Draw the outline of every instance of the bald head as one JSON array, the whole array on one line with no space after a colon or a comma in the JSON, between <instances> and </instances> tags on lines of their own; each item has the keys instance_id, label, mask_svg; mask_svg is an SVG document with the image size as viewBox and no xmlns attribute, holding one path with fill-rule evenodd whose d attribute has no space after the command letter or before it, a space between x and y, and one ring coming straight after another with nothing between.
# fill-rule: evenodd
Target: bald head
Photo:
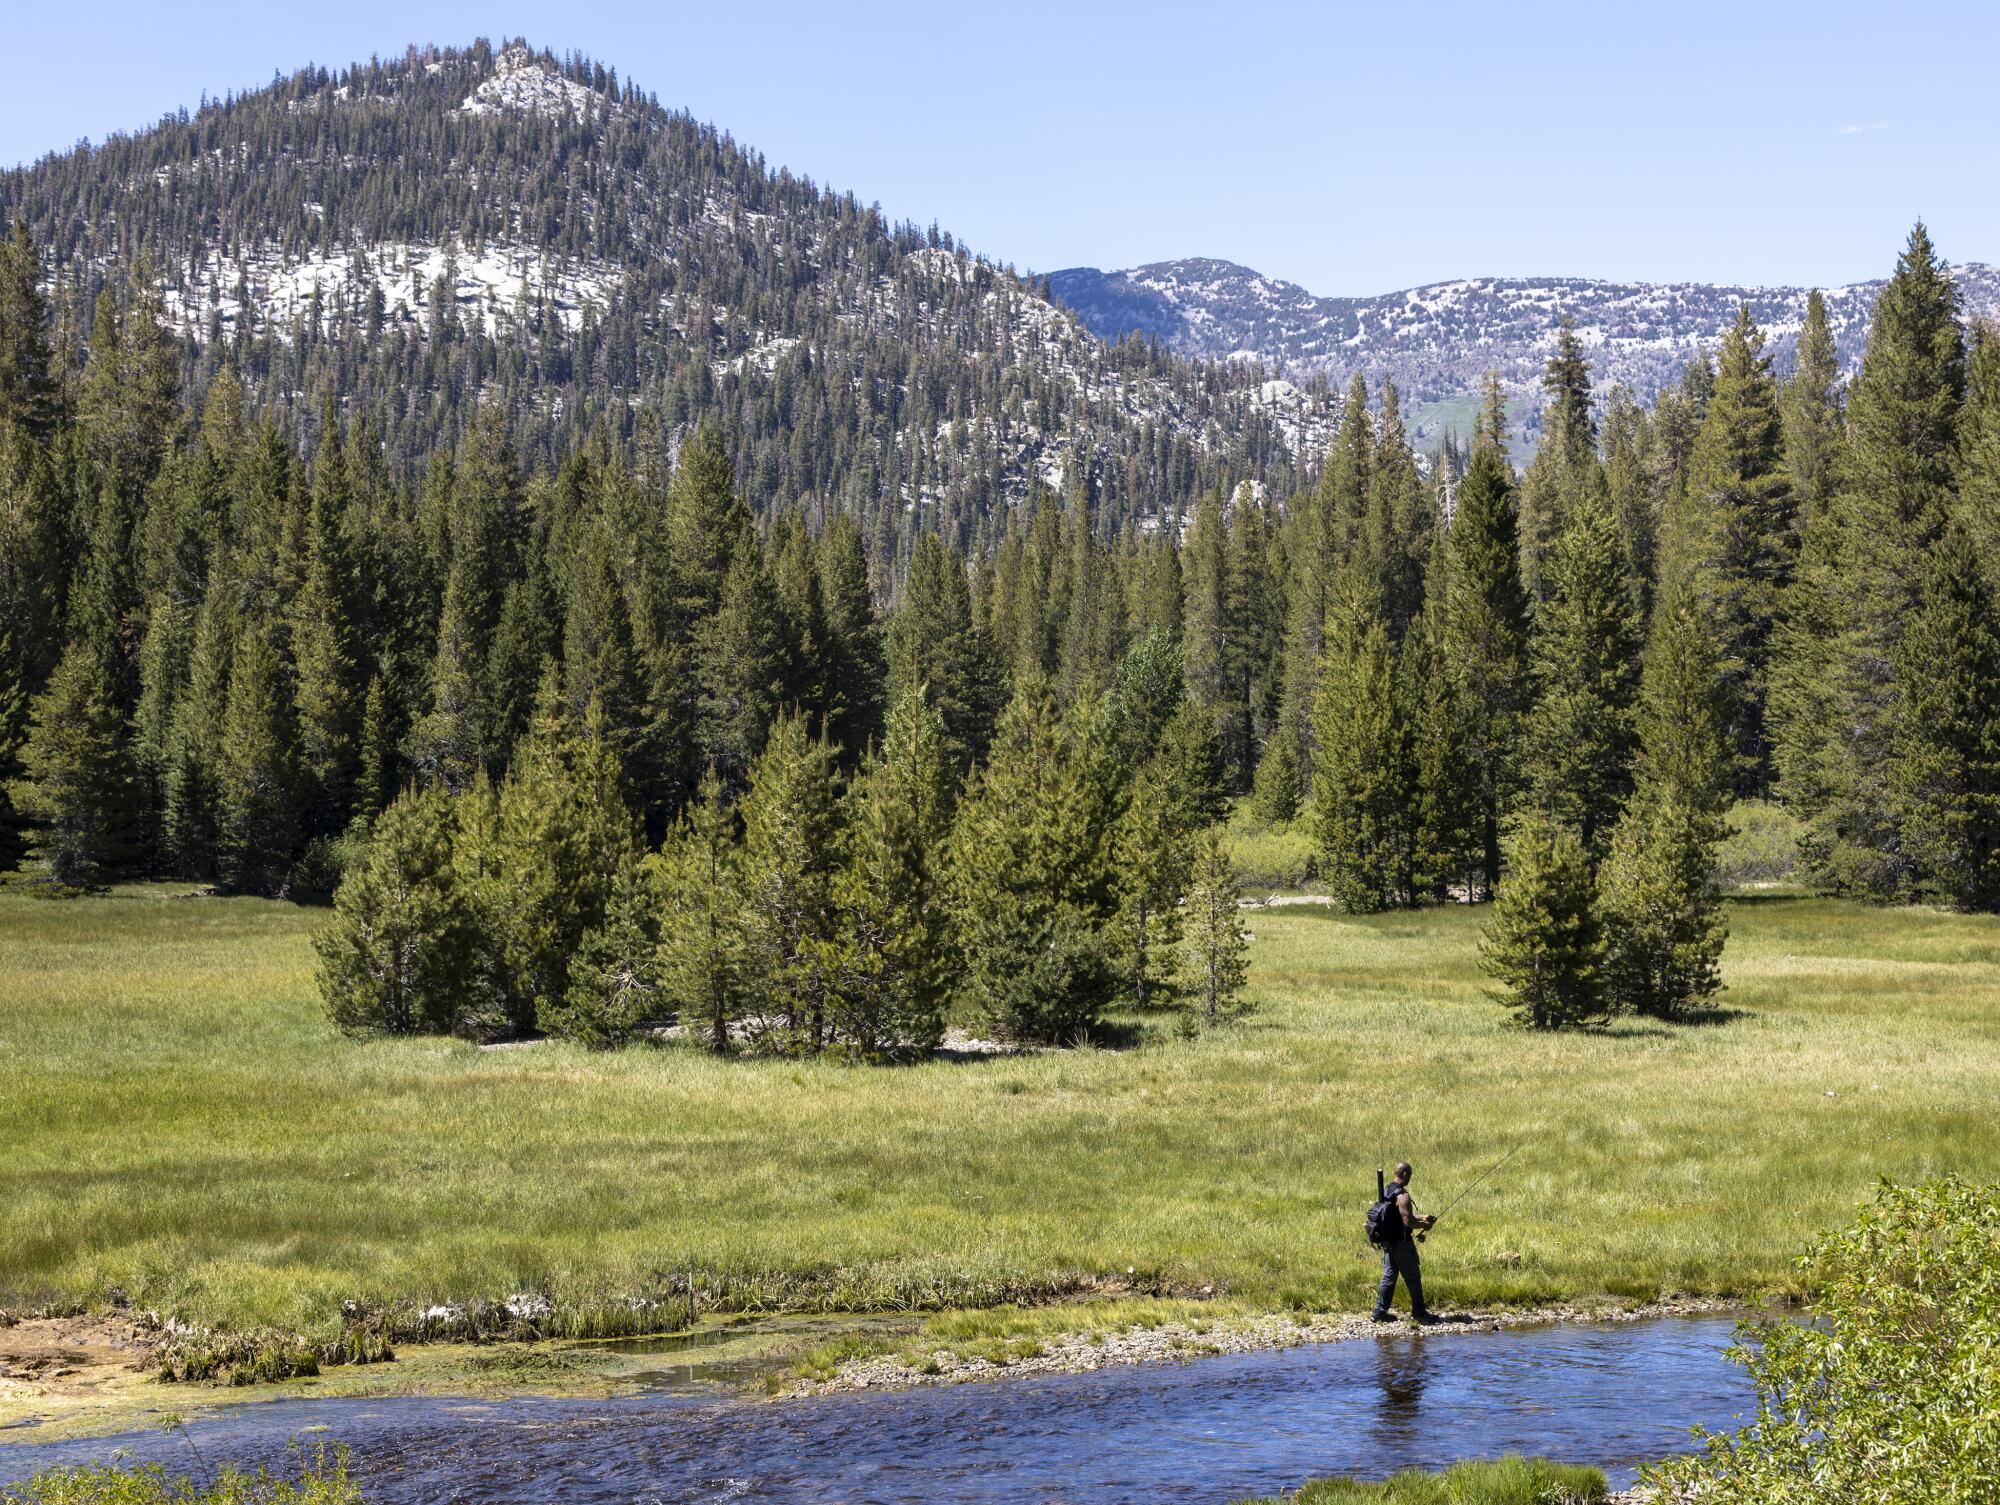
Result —
<instances>
[{"instance_id":1,"label":"bald head","mask_svg":"<svg viewBox=\"0 0 2000 1505\"><path fill-rule=\"evenodd\" d=\"M1411 1178L1413 1169L1409 1162L1398 1162L1395 1168L1395 1179L1399 1182L1407 1184Z\"/></svg>"}]
</instances>

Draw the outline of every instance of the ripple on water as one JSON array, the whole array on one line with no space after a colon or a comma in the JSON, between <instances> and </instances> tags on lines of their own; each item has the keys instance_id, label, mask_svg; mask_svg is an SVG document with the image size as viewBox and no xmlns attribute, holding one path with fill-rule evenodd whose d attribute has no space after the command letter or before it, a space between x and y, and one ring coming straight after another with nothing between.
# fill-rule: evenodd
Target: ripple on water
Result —
<instances>
[{"instance_id":1,"label":"ripple on water","mask_svg":"<svg viewBox=\"0 0 2000 1505\"><path fill-rule=\"evenodd\" d=\"M231 1410L192 1427L204 1457L278 1464L288 1440L311 1426L349 1446L374 1505L442 1505L446 1502L772 1502L776 1505L958 1501L1005 1505L1052 1501L1089 1505L1237 1499L1332 1473L1380 1474L1388 1464L1430 1466L1517 1450L1599 1465L1623 1484L1636 1464L1686 1447L1691 1425L1726 1426L1751 1400L1744 1374L1724 1359L1732 1322L1709 1316L1424 1337L1393 1335L1327 1345L890 1393L839 1394L770 1404L654 1394L606 1401L510 1400L475 1408L441 1398L281 1401ZM175 1437L148 1435L0 1449L0 1480L56 1464L129 1455L189 1467L185 1446Z\"/></svg>"}]
</instances>

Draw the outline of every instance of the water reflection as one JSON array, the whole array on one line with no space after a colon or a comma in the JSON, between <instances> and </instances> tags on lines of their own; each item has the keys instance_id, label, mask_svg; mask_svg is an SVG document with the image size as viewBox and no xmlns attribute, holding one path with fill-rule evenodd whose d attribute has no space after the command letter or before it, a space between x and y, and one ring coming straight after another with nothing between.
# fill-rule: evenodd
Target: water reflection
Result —
<instances>
[{"instance_id":1,"label":"water reflection","mask_svg":"<svg viewBox=\"0 0 2000 1505\"><path fill-rule=\"evenodd\" d=\"M1388 1442L1414 1443L1419 1436L1423 1397L1430 1363L1437 1344L1415 1338L1382 1336L1376 1340L1376 1381L1381 1391L1377 1425L1381 1436Z\"/></svg>"}]
</instances>

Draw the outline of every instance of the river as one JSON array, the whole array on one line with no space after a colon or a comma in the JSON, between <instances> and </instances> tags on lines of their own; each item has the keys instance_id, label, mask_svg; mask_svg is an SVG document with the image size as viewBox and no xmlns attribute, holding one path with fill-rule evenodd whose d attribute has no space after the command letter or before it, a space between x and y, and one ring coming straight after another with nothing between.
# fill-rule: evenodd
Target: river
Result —
<instances>
[{"instance_id":1,"label":"river","mask_svg":"<svg viewBox=\"0 0 2000 1505\"><path fill-rule=\"evenodd\" d=\"M1402 1331L1350 1342L991 1382L766 1402L657 1391L611 1400L296 1399L227 1408L189 1427L203 1458L280 1465L292 1437L346 1443L372 1505L427 1505L431 1502L778 1502L783 1505L856 1505L1225 1502L1341 1472L1363 1476L1519 1451L1603 1466L1616 1485L1630 1480L1635 1465L1687 1447L1693 1423L1722 1428L1750 1406L1744 1372L1723 1358L1733 1323L1706 1317L1419 1336ZM88 1441L0 1446L0 1479L16 1479L53 1464L126 1456L198 1473L185 1440L156 1432Z\"/></svg>"}]
</instances>

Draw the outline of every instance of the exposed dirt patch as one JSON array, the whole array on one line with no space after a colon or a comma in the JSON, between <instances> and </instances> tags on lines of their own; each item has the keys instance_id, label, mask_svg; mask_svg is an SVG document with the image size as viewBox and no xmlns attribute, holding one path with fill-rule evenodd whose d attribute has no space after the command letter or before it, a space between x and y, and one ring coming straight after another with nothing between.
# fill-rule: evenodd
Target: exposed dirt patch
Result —
<instances>
[{"instance_id":1,"label":"exposed dirt patch","mask_svg":"<svg viewBox=\"0 0 2000 1505\"><path fill-rule=\"evenodd\" d=\"M137 1320L115 1313L57 1318L21 1318L0 1327L0 1428L28 1424L47 1411L69 1412L111 1402L132 1385L143 1382L150 1369L153 1337Z\"/></svg>"}]
</instances>

